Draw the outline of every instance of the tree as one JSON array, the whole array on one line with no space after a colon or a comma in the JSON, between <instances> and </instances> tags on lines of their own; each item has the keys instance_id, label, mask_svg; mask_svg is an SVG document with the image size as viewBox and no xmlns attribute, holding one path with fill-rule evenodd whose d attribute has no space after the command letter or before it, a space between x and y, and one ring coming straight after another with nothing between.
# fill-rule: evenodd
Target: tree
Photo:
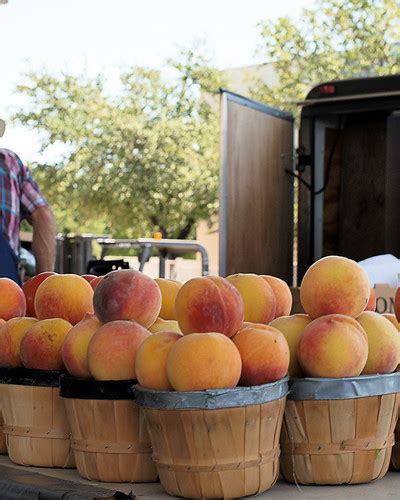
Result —
<instances>
[{"instance_id":1,"label":"tree","mask_svg":"<svg viewBox=\"0 0 400 500\"><path fill-rule=\"evenodd\" d=\"M57 78L46 72L28 74L28 84L18 86L18 90L30 99L30 112L19 109L14 117L17 122L41 132L41 150L45 151L55 146L64 152L59 162L33 165L35 175L56 212L60 230L80 232L87 231L105 232L120 237L136 237L149 235L159 229L165 237L182 238L192 237L196 221L206 219L216 211L218 187L218 108L211 101L210 96L217 93L223 83L222 74L210 66L205 58L191 50L184 50L176 61L169 61L169 72L175 78L166 81L160 71L137 67L131 69L121 75L121 92L110 97L103 77L92 79L65 74Z\"/></svg>"},{"instance_id":2,"label":"tree","mask_svg":"<svg viewBox=\"0 0 400 500\"><path fill-rule=\"evenodd\" d=\"M270 104L283 108L296 114L297 109L296 102L304 99L308 91L317 84L328 80L368 76L393 74L400 72L400 5L398 0L318 0L313 9L304 9L300 20L294 20L289 17L283 17L276 20L260 24L262 43L261 53L265 56L266 60L272 63L277 75L278 85L269 87L259 82L253 92L254 96Z\"/></svg>"}]
</instances>

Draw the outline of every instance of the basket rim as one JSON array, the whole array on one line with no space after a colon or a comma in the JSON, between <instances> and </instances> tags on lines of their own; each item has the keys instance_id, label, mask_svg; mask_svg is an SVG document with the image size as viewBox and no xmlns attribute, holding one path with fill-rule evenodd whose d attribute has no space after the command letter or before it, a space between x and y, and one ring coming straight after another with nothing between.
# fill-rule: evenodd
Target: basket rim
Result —
<instances>
[{"instance_id":1,"label":"basket rim","mask_svg":"<svg viewBox=\"0 0 400 500\"><path fill-rule=\"evenodd\" d=\"M213 409L236 408L246 406L262 404L284 398L288 393L288 385L289 377L287 376L277 381L262 385L245 387L239 386L233 388L221 389L211 389L200 391L182 391L178 392L170 391L159 391L145 388L137 384L135 387L135 402L139 405L148 408L171 410L182 409L182 410L199 409Z\"/></svg>"},{"instance_id":2,"label":"basket rim","mask_svg":"<svg viewBox=\"0 0 400 500\"><path fill-rule=\"evenodd\" d=\"M310 377L300 378L293 378L289 380L289 389L288 400L332 400L351 399L392 394L400 392L400 372L384 374L362 375L356 377L338 378L314 378Z\"/></svg>"}]
</instances>

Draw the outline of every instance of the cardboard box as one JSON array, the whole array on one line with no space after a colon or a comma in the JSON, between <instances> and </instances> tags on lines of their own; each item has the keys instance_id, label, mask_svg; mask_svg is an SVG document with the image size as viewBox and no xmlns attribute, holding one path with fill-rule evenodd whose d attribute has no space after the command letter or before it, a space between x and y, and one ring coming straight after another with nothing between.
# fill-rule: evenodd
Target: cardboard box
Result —
<instances>
[{"instance_id":1,"label":"cardboard box","mask_svg":"<svg viewBox=\"0 0 400 500\"><path fill-rule=\"evenodd\" d=\"M394 313L394 299L396 291L396 288L392 288L385 284L376 284L374 288L376 299L376 312L381 313ZM291 314L304 313L300 300L300 287L291 287L292 294L293 298L293 303L292 310Z\"/></svg>"}]
</instances>

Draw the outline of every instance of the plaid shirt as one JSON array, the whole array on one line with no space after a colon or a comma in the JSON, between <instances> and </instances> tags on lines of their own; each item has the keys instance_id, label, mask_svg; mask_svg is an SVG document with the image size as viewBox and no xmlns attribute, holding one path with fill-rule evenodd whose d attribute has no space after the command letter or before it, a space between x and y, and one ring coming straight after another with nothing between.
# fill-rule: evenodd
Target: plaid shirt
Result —
<instances>
[{"instance_id":1,"label":"plaid shirt","mask_svg":"<svg viewBox=\"0 0 400 500\"><path fill-rule=\"evenodd\" d=\"M32 213L35 209L48 204L41 194L38 186L32 178L29 169L25 166L17 155L9 150L0 148L0 227L16 254L18 255L20 242L19 237L20 223L25 218L29 221Z\"/></svg>"}]
</instances>

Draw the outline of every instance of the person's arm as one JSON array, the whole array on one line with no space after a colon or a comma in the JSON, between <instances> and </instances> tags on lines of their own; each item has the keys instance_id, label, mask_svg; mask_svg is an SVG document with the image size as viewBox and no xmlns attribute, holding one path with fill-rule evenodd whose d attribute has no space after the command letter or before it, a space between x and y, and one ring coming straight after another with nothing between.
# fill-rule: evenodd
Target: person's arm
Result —
<instances>
[{"instance_id":1,"label":"person's arm","mask_svg":"<svg viewBox=\"0 0 400 500\"><path fill-rule=\"evenodd\" d=\"M32 250L36 260L36 273L38 274L42 272L54 270L56 247L56 236L55 219L52 211L50 207L46 205L35 208L31 214L31 220L33 231Z\"/></svg>"}]
</instances>

